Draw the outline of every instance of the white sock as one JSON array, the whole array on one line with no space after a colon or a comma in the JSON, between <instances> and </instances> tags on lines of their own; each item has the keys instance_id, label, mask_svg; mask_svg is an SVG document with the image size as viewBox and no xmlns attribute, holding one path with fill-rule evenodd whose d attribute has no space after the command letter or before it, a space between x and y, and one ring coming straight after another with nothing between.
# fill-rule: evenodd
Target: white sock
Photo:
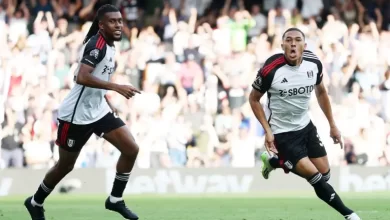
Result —
<instances>
[{"instance_id":1,"label":"white sock","mask_svg":"<svg viewBox=\"0 0 390 220\"><path fill-rule=\"evenodd\" d=\"M361 218L355 213L350 214L352 215L346 216L345 215L346 220L361 220Z\"/></svg>"},{"instance_id":2,"label":"white sock","mask_svg":"<svg viewBox=\"0 0 390 220\"><path fill-rule=\"evenodd\" d=\"M121 198L115 197L111 195L110 194L109 199L111 203L116 203L123 200L123 198Z\"/></svg>"},{"instance_id":3,"label":"white sock","mask_svg":"<svg viewBox=\"0 0 390 220\"><path fill-rule=\"evenodd\" d=\"M31 203L33 206L37 206L42 207L43 205L44 204L39 204L34 200L34 196L31 201Z\"/></svg>"}]
</instances>

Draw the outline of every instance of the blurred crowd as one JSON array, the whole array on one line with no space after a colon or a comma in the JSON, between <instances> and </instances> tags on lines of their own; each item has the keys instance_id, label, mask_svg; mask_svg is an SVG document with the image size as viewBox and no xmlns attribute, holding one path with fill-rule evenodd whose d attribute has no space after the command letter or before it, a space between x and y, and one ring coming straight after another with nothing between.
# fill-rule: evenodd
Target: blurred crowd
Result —
<instances>
[{"instance_id":1,"label":"blurred crowd","mask_svg":"<svg viewBox=\"0 0 390 220\"><path fill-rule=\"evenodd\" d=\"M58 148L54 143L57 133L57 108L74 84L73 77L77 65L79 49L98 8L105 3L115 4L122 11L125 22L123 41L117 43L116 72L113 76L113 81L119 83L130 83L143 90L141 94L129 100L111 91L107 94L121 118L127 123L140 147L137 166L141 168L174 167L253 167L260 163L258 155L264 150L264 131L255 118L248 103L248 96L257 72L269 56L281 52L281 34L289 27L298 27L306 34L307 48L315 53L322 61L324 68L324 82L331 98L335 118L345 140L345 148L334 145L329 137L329 126L313 95L310 113L328 152L331 166L358 164L368 166L385 166L390 164L390 2L385 0L117 0L0 0L0 109L1 135L0 168L11 167L48 168L58 159ZM93 136L85 146L75 167L114 167L120 152L101 138Z\"/></svg>"}]
</instances>

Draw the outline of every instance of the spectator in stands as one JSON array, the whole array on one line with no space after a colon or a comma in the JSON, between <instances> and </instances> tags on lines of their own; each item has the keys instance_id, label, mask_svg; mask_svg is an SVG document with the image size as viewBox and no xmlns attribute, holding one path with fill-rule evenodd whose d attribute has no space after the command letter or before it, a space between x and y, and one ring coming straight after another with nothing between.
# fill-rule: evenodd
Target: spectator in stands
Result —
<instances>
[{"instance_id":1,"label":"spectator in stands","mask_svg":"<svg viewBox=\"0 0 390 220\"><path fill-rule=\"evenodd\" d=\"M345 140L344 151L345 149L345 158L346 162L348 165L353 164L357 164L357 158L356 153L355 153L353 144L348 140Z\"/></svg>"},{"instance_id":2,"label":"spectator in stands","mask_svg":"<svg viewBox=\"0 0 390 220\"><path fill-rule=\"evenodd\" d=\"M116 72L112 80L123 83L130 83L143 90L143 94L131 100L125 100L117 94L109 92L108 96L116 111L129 125L140 145L140 157L136 164L141 168L158 167L181 167L220 166L251 167L256 165L255 152L263 151L264 132L248 107L248 97L251 82L267 57L280 51L280 35L287 27L297 26L305 33L308 49L316 53L323 63L324 81L332 100L336 119L344 136L351 141L345 152L333 147L323 117L315 101L310 107L311 114L316 115L318 130L328 151L331 165L353 164L386 165L390 160L388 135L390 131L389 76L390 57L388 53L390 46L390 2L381 0L373 1L354 0L336 1L306 0L257 1L235 0L216 1L206 0L192 1L170 0L157 0L149 2L138 0L88 0L60 1L38 0L27 1L3 0L0 4L0 35L0 120L2 124L2 165L22 167L49 168L58 157L58 149L53 142L56 131L56 111L58 104L74 84L73 75L77 67L79 50L97 7L107 3L114 4L120 8L126 23L125 36L117 45ZM94 136L88 142L75 167L111 167L118 151ZM261 99L262 104L266 108L266 101Z\"/></svg>"},{"instance_id":3,"label":"spectator in stands","mask_svg":"<svg viewBox=\"0 0 390 220\"><path fill-rule=\"evenodd\" d=\"M19 168L23 167L23 150L21 147L22 140L21 135L21 129L23 125L17 121L16 115L12 109L7 108L6 113L6 121L2 124L1 137L1 155L0 168L2 164L6 167L14 167Z\"/></svg>"}]
</instances>

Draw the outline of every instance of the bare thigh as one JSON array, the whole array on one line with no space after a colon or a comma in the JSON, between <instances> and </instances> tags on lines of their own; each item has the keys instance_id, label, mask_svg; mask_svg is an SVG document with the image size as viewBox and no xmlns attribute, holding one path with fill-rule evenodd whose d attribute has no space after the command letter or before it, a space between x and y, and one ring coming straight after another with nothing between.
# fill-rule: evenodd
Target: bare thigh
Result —
<instances>
[{"instance_id":1,"label":"bare thigh","mask_svg":"<svg viewBox=\"0 0 390 220\"><path fill-rule=\"evenodd\" d=\"M59 159L56 165L57 167L61 169L72 170L75 164L80 153L79 151L77 152L70 152L65 150L60 147L59 148Z\"/></svg>"},{"instance_id":2,"label":"bare thigh","mask_svg":"<svg viewBox=\"0 0 390 220\"><path fill-rule=\"evenodd\" d=\"M128 126L122 126L107 133L103 135L103 138L113 145L114 146L123 154L128 155L133 155L138 153L138 145L137 145L133 136L127 127Z\"/></svg>"},{"instance_id":3,"label":"bare thigh","mask_svg":"<svg viewBox=\"0 0 390 220\"><path fill-rule=\"evenodd\" d=\"M298 161L294 169L294 173L295 172L300 176L307 179L312 177L314 175L319 172L315 165L314 165L308 157L304 157Z\"/></svg>"},{"instance_id":4,"label":"bare thigh","mask_svg":"<svg viewBox=\"0 0 390 220\"><path fill-rule=\"evenodd\" d=\"M319 172L323 174L328 172L330 169L328 158L327 156L323 156L325 157L314 158L310 158L311 163L312 162Z\"/></svg>"},{"instance_id":5,"label":"bare thigh","mask_svg":"<svg viewBox=\"0 0 390 220\"><path fill-rule=\"evenodd\" d=\"M59 148L59 159L55 166L52 167L46 175L44 180L46 184L48 184L53 187L57 185L67 174L73 170L74 166L75 163L79 155L79 152L70 152L65 150L60 147Z\"/></svg>"}]
</instances>

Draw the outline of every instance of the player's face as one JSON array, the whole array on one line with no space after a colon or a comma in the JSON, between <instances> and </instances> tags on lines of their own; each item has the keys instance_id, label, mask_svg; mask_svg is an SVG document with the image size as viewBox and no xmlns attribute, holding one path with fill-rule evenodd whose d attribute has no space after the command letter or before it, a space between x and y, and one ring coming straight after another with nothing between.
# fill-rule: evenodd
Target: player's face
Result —
<instances>
[{"instance_id":1,"label":"player's face","mask_svg":"<svg viewBox=\"0 0 390 220\"><path fill-rule=\"evenodd\" d=\"M123 22L123 20L120 12L108 12L107 14L106 12L102 23L103 25L103 32L104 30L106 36L115 41L120 41L122 36Z\"/></svg>"},{"instance_id":2,"label":"player's face","mask_svg":"<svg viewBox=\"0 0 390 220\"><path fill-rule=\"evenodd\" d=\"M282 48L284 51L286 57L292 62L300 60L302 57L303 52L306 47L306 43L305 43L303 35L298 31L290 31L285 34L284 40L283 38Z\"/></svg>"}]
</instances>

